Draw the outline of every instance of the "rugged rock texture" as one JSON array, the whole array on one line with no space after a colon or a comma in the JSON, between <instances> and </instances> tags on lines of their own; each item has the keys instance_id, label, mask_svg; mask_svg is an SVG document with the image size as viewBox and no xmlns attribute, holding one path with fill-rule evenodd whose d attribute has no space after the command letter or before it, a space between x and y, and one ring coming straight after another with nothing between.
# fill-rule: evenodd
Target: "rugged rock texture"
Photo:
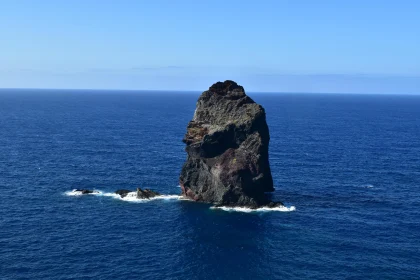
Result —
<instances>
[{"instance_id":1,"label":"rugged rock texture","mask_svg":"<svg viewBox=\"0 0 420 280\"><path fill-rule=\"evenodd\" d=\"M231 81L217 82L199 97L193 119L189 123L183 141L186 145L187 159L182 169L180 177L180 184L183 195L193 200L214 203L218 205L235 206L245 206L253 208L263 206L274 207L282 204L270 202L263 193L274 191L268 155L269 133L264 109L245 94L244 88Z\"/></svg>"},{"instance_id":2,"label":"rugged rock texture","mask_svg":"<svg viewBox=\"0 0 420 280\"><path fill-rule=\"evenodd\" d=\"M141 188L137 188L136 193L136 198L141 199L149 199L156 196L160 195L160 193L154 191L149 189L146 189L142 190ZM129 193L133 193L134 191L123 189L119 189L121 190L117 190L115 193L121 196L121 198L122 198L126 197Z\"/></svg>"},{"instance_id":3,"label":"rugged rock texture","mask_svg":"<svg viewBox=\"0 0 420 280\"><path fill-rule=\"evenodd\" d=\"M132 192L134 191L124 189L120 189L115 192L115 193L119 195L120 195L121 199L122 198L126 197L128 193Z\"/></svg>"},{"instance_id":4,"label":"rugged rock texture","mask_svg":"<svg viewBox=\"0 0 420 280\"><path fill-rule=\"evenodd\" d=\"M149 199L156 196L160 195L160 193L154 191L149 189L145 189L143 190L139 188L137 188L137 198L140 199Z\"/></svg>"}]
</instances>

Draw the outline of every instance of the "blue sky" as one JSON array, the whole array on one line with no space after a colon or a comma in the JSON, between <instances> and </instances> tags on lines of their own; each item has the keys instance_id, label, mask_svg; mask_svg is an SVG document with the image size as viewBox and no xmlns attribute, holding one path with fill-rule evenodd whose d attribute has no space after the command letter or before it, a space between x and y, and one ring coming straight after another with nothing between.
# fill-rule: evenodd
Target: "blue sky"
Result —
<instances>
[{"instance_id":1,"label":"blue sky","mask_svg":"<svg viewBox=\"0 0 420 280\"><path fill-rule=\"evenodd\" d=\"M420 1L363 0L341 1L259 0L166 1L158 0L143 1L71 0L66 1L48 0L0 0L0 88L67 88L203 90L217 80L234 79L250 91L301 92L411 93L420 94Z\"/></svg>"}]
</instances>

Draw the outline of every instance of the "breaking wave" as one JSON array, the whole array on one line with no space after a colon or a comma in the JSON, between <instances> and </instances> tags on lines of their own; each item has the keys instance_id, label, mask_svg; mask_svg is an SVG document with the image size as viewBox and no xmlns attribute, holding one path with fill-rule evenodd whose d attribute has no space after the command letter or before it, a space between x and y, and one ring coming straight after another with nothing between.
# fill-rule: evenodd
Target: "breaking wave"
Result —
<instances>
[{"instance_id":1,"label":"breaking wave","mask_svg":"<svg viewBox=\"0 0 420 280\"><path fill-rule=\"evenodd\" d=\"M182 197L178 195L160 195L146 199L141 199L137 198L137 192L129 192L125 197L121 197L120 195L113 193L104 193L104 196L112 197L116 199L123 200L121 201L134 202L141 203L150 201L155 200L164 200L179 199Z\"/></svg>"},{"instance_id":2,"label":"breaking wave","mask_svg":"<svg viewBox=\"0 0 420 280\"><path fill-rule=\"evenodd\" d=\"M285 207L287 206L280 206L271 208L267 207L263 207L255 209L253 209L245 207L237 207L217 206L213 206L209 208L211 209L222 210L232 212L242 212L246 213L259 212L269 212L273 211L284 212L291 212L296 210L296 206Z\"/></svg>"},{"instance_id":3,"label":"breaking wave","mask_svg":"<svg viewBox=\"0 0 420 280\"><path fill-rule=\"evenodd\" d=\"M150 201L155 200L163 200L182 199L182 197L178 195L160 195L147 199L141 199L137 198L137 194L136 192L132 192L128 193L125 197L121 197L121 196L115 193L98 191L99 190L94 190L94 192L89 194L82 194L82 192L75 189L74 190L65 192L65 195L70 196L92 195L108 197L112 197L112 198L124 201L141 203Z\"/></svg>"},{"instance_id":4,"label":"breaking wave","mask_svg":"<svg viewBox=\"0 0 420 280\"><path fill-rule=\"evenodd\" d=\"M137 192L135 191L127 193L127 196L122 197L118 194L110 192L103 192L99 190L93 190L93 193L85 194L75 189L74 190L63 193L68 196L73 196L92 195L96 196L109 197L123 201L129 202L140 203L144 203L155 200L191 200L187 198L180 195L160 195L146 199L141 199L137 198ZM231 212L242 212L246 213L261 212L291 212L296 210L296 206L285 207L287 206L280 206L271 208L267 207L263 207L255 209L244 207L239 207L217 206L213 206L209 209L217 210L221 210Z\"/></svg>"}]
</instances>

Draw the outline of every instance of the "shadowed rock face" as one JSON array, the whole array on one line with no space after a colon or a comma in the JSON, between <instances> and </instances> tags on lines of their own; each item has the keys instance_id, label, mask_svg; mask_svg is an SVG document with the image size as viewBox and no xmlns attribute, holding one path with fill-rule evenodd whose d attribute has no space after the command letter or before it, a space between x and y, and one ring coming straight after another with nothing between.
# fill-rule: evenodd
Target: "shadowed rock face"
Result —
<instances>
[{"instance_id":1,"label":"shadowed rock face","mask_svg":"<svg viewBox=\"0 0 420 280\"><path fill-rule=\"evenodd\" d=\"M90 194L97 193L97 191L85 189L76 189L73 191L80 192L83 194Z\"/></svg>"},{"instance_id":2,"label":"shadowed rock face","mask_svg":"<svg viewBox=\"0 0 420 280\"><path fill-rule=\"evenodd\" d=\"M132 192L131 190L121 189L120 189L115 192L115 193L119 195L123 198L127 196L128 193Z\"/></svg>"},{"instance_id":3,"label":"shadowed rock face","mask_svg":"<svg viewBox=\"0 0 420 280\"><path fill-rule=\"evenodd\" d=\"M189 123L183 141L186 145L187 159L182 169L180 177L180 184L183 195L193 200L214 203L219 205L256 207L263 206L278 206L282 203L270 203L264 193L274 191L268 155L268 147L270 138L264 109L245 94L244 88L231 81L217 82L199 97L193 119Z\"/></svg>"}]
</instances>

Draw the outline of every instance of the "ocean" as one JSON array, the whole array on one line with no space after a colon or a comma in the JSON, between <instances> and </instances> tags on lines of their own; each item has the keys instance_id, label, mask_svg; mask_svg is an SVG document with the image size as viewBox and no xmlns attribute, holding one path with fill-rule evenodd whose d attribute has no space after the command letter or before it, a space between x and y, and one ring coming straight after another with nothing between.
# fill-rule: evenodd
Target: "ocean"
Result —
<instances>
[{"instance_id":1,"label":"ocean","mask_svg":"<svg viewBox=\"0 0 420 280\"><path fill-rule=\"evenodd\" d=\"M386 95L247 93L257 102L265 107L270 131L270 162L276 190L272 199L284 202L290 211L228 211L212 208L208 205L179 199L178 177L186 155L182 141L188 121L192 118L199 92L118 91L48 90L12 90L2 89L0 96L0 279L327 279L420 279L420 96ZM150 188L168 196L150 201L122 200L110 195L118 189L133 189L137 187ZM96 195L73 196L71 191L76 188L87 188L101 191Z\"/></svg>"}]
</instances>

